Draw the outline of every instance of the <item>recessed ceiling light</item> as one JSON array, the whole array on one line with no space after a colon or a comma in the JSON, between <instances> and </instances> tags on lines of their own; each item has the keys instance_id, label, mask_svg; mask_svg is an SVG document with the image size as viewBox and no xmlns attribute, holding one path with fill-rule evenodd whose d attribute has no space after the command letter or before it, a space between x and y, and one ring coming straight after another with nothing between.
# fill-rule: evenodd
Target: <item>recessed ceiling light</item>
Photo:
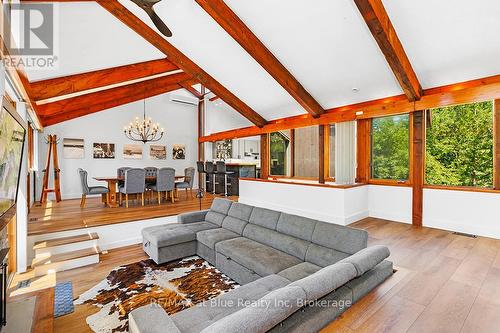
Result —
<instances>
[{"instance_id":1,"label":"recessed ceiling light","mask_svg":"<svg viewBox=\"0 0 500 333\"><path fill-rule=\"evenodd\" d=\"M355 87L351 89L353 90L352 91L355 93L359 92L360 90L360 89Z\"/></svg>"}]
</instances>

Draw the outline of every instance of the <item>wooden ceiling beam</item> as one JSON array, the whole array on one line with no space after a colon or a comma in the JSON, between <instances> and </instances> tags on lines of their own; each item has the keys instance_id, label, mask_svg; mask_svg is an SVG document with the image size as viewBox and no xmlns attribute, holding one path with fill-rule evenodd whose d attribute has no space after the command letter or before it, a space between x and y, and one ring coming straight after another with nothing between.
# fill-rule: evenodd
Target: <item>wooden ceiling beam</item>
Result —
<instances>
[{"instance_id":1,"label":"wooden ceiling beam","mask_svg":"<svg viewBox=\"0 0 500 333\"><path fill-rule=\"evenodd\" d=\"M183 83L182 82L181 86L195 97L199 99L202 99L204 96L196 89L190 85Z\"/></svg>"},{"instance_id":2,"label":"wooden ceiling beam","mask_svg":"<svg viewBox=\"0 0 500 333\"><path fill-rule=\"evenodd\" d=\"M317 117L325 112L322 107L289 71L229 7L221 0L195 0L241 47L242 47L302 106L306 111L314 117Z\"/></svg>"},{"instance_id":3,"label":"wooden ceiling beam","mask_svg":"<svg viewBox=\"0 0 500 333\"><path fill-rule=\"evenodd\" d=\"M61 77L31 82L31 87L33 94L33 98L38 101L89 90L139 79L171 71L178 70L178 67L166 59L154 60L111 68L93 71L85 73L77 74Z\"/></svg>"},{"instance_id":4,"label":"wooden ceiling beam","mask_svg":"<svg viewBox=\"0 0 500 333\"><path fill-rule=\"evenodd\" d=\"M409 101L418 101L423 95L423 91L418 79L400 41L381 0L354 0L354 1L373 36L380 48L399 83Z\"/></svg>"},{"instance_id":5,"label":"wooden ceiling beam","mask_svg":"<svg viewBox=\"0 0 500 333\"><path fill-rule=\"evenodd\" d=\"M113 107L154 96L174 90L182 88L180 84L185 82L187 84L195 84L196 82L185 73L180 73L139 82L102 91L87 94L37 106L39 114L42 119L53 118L57 116L62 116L60 119L68 120L73 118L63 115L74 115L76 110L79 116L97 112Z\"/></svg>"},{"instance_id":6,"label":"wooden ceiling beam","mask_svg":"<svg viewBox=\"0 0 500 333\"><path fill-rule=\"evenodd\" d=\"M268 123L263 117L256 112L196 64L164 38L132 13L125 7L116 0L96 0L100 5L107 10L118 19L166 55L170 61L174 63L185 72L194 78L197 82L202 84L219 97L254 124L259 127L263 126Z\"/></svg>"},{"instance_id":7,"label":"wooden ceiling beam","mask_svg":"<svg viewBox=\"0 0 500 333\"><path fill-rule=\"evenodd\" d=\"M272 120L265 126L261 128L254 126L242 128L216 133L200 138L200 142L211 142L220 140L254 136L288 129L362 119L367 119L384 116L411 113L415 111L460 104L482 102L489 100L500 99L500 75L428 89L424 90L424 96L417 102L409 102L405 95L401 95L365 102L330 109L317 119L308 114Z\"/></svg>"}]
</instances>

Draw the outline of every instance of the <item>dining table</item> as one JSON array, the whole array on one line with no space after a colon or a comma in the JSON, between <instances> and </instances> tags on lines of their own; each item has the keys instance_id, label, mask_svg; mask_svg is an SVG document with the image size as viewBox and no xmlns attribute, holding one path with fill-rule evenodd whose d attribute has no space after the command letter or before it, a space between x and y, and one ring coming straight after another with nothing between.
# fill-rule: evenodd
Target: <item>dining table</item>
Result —
<instances>
[{"instance_id":1,"label":"dining table","mask_svg":"<svg viewBox=\"0 0 500 333\"><path fill-rule=\"evenodd\" d=\"M126 180L124 177L112 176L108 176L106 177L93 177L94 180L107 182L108 191L109 191L107 198L107 205L112 208L115 208L119 206L117 196L117 186L118 182ZM156 182L156 177L154 176L146 176L146 182ZM176 175L175 180L183 179L186 176L182 175Z\"/></svg>"}]
</instances>

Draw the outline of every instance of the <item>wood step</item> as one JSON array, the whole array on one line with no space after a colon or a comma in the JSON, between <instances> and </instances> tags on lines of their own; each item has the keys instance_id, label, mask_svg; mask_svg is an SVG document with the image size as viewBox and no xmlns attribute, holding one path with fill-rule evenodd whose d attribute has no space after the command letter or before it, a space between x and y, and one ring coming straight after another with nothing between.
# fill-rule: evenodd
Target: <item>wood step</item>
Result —
<instances>
[{"instance_id":1,"label":"wood step","mask_svg":"<svg viewBox=\"0 0 500 333\"><path fill-rule=\"evenodd\" d=\"M71 260L85 257L98 254L101 252L98 246L95 247L63 253L51 255L41 255L34 258L32 262L32 268L48 264Z\"/></svg>"},{"instance_id":2,"label":"wood step","mask_svg":"<svg viewBox=\"0 0 500 333\"><path fill-rule=\"evenodd\" d=\"M98 233L92 233L90 234L82 234L78 235L47 240L35 242L33 249L36 250L40 250L46 248L58 246L86 241L99 239Z\"/></svg>"}]
</instances>

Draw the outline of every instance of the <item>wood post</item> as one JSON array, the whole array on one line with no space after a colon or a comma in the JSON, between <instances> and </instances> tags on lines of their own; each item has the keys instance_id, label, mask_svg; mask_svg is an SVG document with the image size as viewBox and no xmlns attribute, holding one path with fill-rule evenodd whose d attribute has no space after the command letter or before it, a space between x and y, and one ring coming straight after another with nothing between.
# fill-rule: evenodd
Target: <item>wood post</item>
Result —
<instances>
[{"instance_id":1,"label":"wood post","mask_svg":"<svg viewBox=\"0 0 500 333\"><path fill-rule=\"evenodd\" d=\"M371 144L371 119L359 119L357 122L357 161L356 178L356 182L361 183L368 183L370 176L370 166Z\"/></svg>"},{"instance_id":2,"label":"wood post","mask_svg":"<svg viewBox=\"0 0 500 333\"><path fill-rule=\"evenodd\" d=\"M261 153L260 179L268 179L269 175L270 153L270 141L269 134L261 134L261 145L260 147Z\"/></svg>"},{"instance_id":3,"label":"wood post","mask_svg":"<svg viewBox=\"0 0 500 333\"><path fill-rule=\"evenodd\" d=\"M494 100L494 122L493 129L494 151L494 165L493 169L494 175L494 189L500 190L500 99Z\"/></svg>"},{"instance_id":4,"label":"wood post","mask_svg":"<svg viewBox=\"0 0 500 333\"><path fill-rule=\"evenodd\" d=\"M295 129L291 129L290 132L290 157L291 155L290 162L290 177L295 177Z\"/></svg>"},{"instance_id":5,"label":"wood post","mask_svg":"<svg viewBox=\"0 0 500 333\"><path fill-rule=\"evenodd\" d=\"M318 154L319 152L318 163L319 171L318 180L320 184L324 184L325 182L325 131L326 133L325 128L326 125L319 125L319 135Z\"/></svg>"},{"instance_id":6,"label":"wood post","mask_svg":"<svg viewBox=\"0 0 500 333\"><path fill-rule=\"evenodd\" d=\"M424 115L425 111L416 111L411 115L412 119L411 123L412 125L412 137L411 141L412 145L410 151L412 155L410 161L411 182L413 187L412 212L412 224L415 226L422 226L423 204L423 194L425 159L425 122Z\"/></svg>"}]
</instances>

